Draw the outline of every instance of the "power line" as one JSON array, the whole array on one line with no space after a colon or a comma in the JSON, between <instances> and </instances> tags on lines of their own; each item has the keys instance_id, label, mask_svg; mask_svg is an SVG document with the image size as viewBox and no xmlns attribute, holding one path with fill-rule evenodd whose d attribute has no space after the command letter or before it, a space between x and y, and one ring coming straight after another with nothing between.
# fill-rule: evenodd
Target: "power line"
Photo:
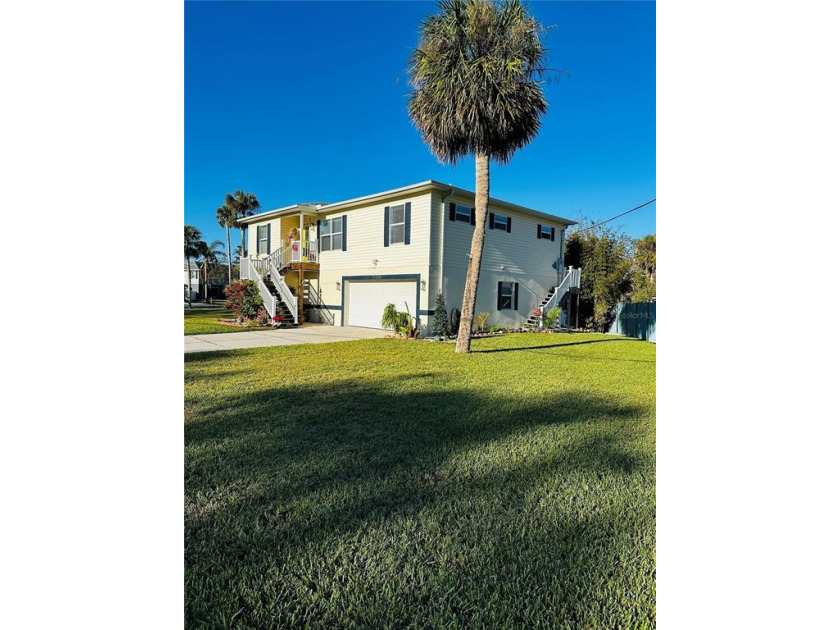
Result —
<instances>
[{"instance_id":1,"label":"power line","mask_svg":"<svg viewBox=\"0 0 840 630\"><path fill-rule=\"evenodd\" d=\"M576 230L576 232L581 232L595 228L635 211L653 203L657 200L655 198L651 200L604 221L587 227Z\"/></svg>"}]
</instances>

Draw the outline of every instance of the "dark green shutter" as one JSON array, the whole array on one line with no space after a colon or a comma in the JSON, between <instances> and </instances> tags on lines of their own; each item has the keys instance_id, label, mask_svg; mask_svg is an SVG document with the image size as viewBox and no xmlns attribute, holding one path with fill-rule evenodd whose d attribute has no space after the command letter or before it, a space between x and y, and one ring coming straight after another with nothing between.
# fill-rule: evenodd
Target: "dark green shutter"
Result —
<instances>
[{"instance_id":1,"label":"dark green shutter","mask_svg":"<svg viewBox=\"0 0 840 630\"><path fill-rule=\"evenodd\" d=\"M518 312L518 283L514 283L513 290L513 309Z\"/></svg>"},{"instance_id":2,"label":"dark green shutter","mask_svg":"<svg viewBox=\"0 0 840 630\"><path fill-rule=\"evenodd\" d=\"M411 202L405 203L404 216L404 244L410 244L411 214Z\"/></svg>"},{"instance_id":3,"label":"dark green shutter","mask_svg":"<svg viewBox=\"0 0 840 630\"><path fill-rule=\"evenodd\" d=\"M449 205L449 220L451 221L455 221L456 209L456 205L453 201Z\"/></svg>"},{"instance_id":4,"label":"dark green shutter","mask_svg":"<svg viewBox=\"0 0 840 630\"><path fill-rule=\"evenodd\" d=\"M538 239L542 238L542 225L540 224L538 224Z\"/></svg>"},{"instance_id":5,"label":"dark green shutter","mask_svg":"<svg viewBox=\"0 0 840 630\"><path fill-rule=\"evenodd\" d=\"M507 217L507 221L506 232L509 233L511 232L512 223L512 219L511 217Z\"/></svg>"},{"instance_id":6,"label":"dark green shutter","mask_svg":"<svg viewBox=\"0 0 840 630\"><path fill-rule=\"evenodd\" d=\"M342 215L342 251L347 251L347 215Z\"/></svg>"},{"instance_id":7,"label":"dark green shutter","mask_svg":"<svg viewBox=\"0 0 840 630\"><path fill-rule=\"evenodd\" d=\"M502 308L502 284L503 284L500 280L497 284L497 310L501 310Z\"/></svg>"},{"instance_id":8,"label":"dark green shutter","mask_svg":"<svg viewBox=\"0 0 840 630\"><path fill-rule=\"evenodd\" d=\"M552 242L555 241L555 227L552 227L551 230L551 235L550 239Z\"/></svg>"},{"instance_id":9,"label":"dark green shutter","mask_svg":"<svg viewBox=\"0 0 840 630\"><path fill-rule=\"evenodd\" d=\"M494 228L495 230L495 214L491 212L489 214L489 229L493 230Z\"/></svg>"},{"instance_id":10,"label":"dark green shutter","mask_svg":"<svg viewBox=\"0 0 840 630\"><path fill-rule=\"evenodd\" d=\"M390 213L389 212L390 208L386 206L384 209L384 247L389 247L389 217Z\"/></svg>"},{"instance_id":11,"label":"dark green shutter","mask_svg":"<svg viewBox=\"0 0 840 630\"><path fill-rule=\"evenodd\" d=\"M267 224L266 245L266 254L270 254L272 250L271 249L270 245L271 241L271 223Z\"/></svg>"},{"instance_id":12,"label":"dark green shutter","mask_svg":"<svg viewBox=\"0 0 840 630\"><path fill-rule=\"evenodd\" d=\"M475 208L473 207L471 208L470 221L471 225L476 225L476 215Z\"/></svg>"}]
</instances>

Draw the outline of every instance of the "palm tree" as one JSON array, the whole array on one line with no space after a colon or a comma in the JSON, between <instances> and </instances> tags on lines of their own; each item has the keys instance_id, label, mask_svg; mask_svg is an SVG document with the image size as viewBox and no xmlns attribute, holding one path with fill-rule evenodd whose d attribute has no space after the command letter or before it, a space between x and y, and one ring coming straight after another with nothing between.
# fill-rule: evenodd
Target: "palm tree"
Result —
<instances>
[{"instance_id":1,"label":"palm tree","mask_svg":"<svg viewBox=\"0 0 840 630\"><path fill-rule=\"evenodd\" d=\"M216 240L208 244L204 241L200 241L197 248L199 254L202 258L201 265L202 274L204 282L204 298L207 302L209 298L209 275L212 269L218 265L220 260L224 258L224 252L219 249L225 245L222 241Z\"/></svg>"},{"instance_id":2,"label":"palm tree","mask_svg":"<svg viewBox=\"0 0 840 630\"><path fill-rule=\"evenodd\" d=\"M536 136L547 107L540 80L546 72L544 65L546 53L541 40L543 29L518 0L438 0L439 13L426 18L421 25L420 42L408 61L412 90L408 106L410 117L433 154L443 163L456 164L459 158L475 155L476 181L476 224L472 240L456 352L469 352L470 340L485 233L485 225L489 196L489 163L492 158L501 164L508 163L516 150L526 145Z\"/></svg>"},{"instance_id":3,"label":"palm tree","mask_svg":"<svg viewBox=\"0 0 840 630\"><path fill-rule=\"evenodd\" d=\"M237 190L232 194L226 194L225 205L232 207L235 211L237 219L243 219L254 214L254 211L262 208L254 193L246 193L241 190ZM245 233L246 227L240 224L242 239L242 251L246 253Z\"/></svg>"},{"instance_id":4,"label":"palm tree","mask_svg":"<svg viewBox=\"0 0 840 630\"><path fill-rule=\"evenodd\" d=\"M236 226L236 221L237 217L235 208L227 202L227 197L226 202L216 210L216 218L220 226L226 228L228 260L228 284L232 284L231 251L230 228Z\"/></svg>"},{"instance_id":5,"label":"palm tree","mask_svg":"<svg viewBox=\"0 0 840 630\"><path fill-rule=\"evenodd\" d=\"M201 235L199 230L193 226L189 225L184 225L184 254L186 261L188 282L187 285L188 307L191 308L191 280L190 259L199 255L199 251Z\"/></svg>"}]
</instances>

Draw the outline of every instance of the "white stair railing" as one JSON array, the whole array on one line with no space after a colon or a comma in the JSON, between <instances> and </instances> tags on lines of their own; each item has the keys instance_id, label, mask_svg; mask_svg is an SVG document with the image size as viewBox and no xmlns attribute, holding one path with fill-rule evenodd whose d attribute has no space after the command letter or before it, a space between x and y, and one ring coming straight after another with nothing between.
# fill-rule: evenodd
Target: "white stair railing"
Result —
<instances>
[{"instance_id":1,"label":"white stair railing","mask_svg":"<svg viewBox=\"0 0 840 630\"><path fill-rule=\"evenodd\" d=\"M279 272L277 268L273 263L269 261L269 267L271 280L280 295L281 300L285 303L293 315L294 323L298 324L298 298L293 295L284 278Z\"/></svg>"},{"instance_id":2,"label":"white stair railing","mask_svg":"<svg viewBox=\"0 0 840 630\"><path fill-rule=\"evenodd\" d=\"M245 270L245 279L253 280L257 285L266 310L271 318L277 314L276 299L271 293L263 280L262 275L258 268L262 266L260 261L244 258L240 258L240 276L243 276L243 270Z\"/></svg>"},{"instance_id":3,"label":"white stair railing","mask_svg":"<svg viewBox=\"0 0 840 630\"><path fill-rule=\"evenodd\" d=\"M547 303L540 308L540 315L550 310L559 304L559 302L568 291L580 287L580 278L581 270L570 267L567 268L567 272L560 284L554 288Z\"/></svg>"}]
</instances>

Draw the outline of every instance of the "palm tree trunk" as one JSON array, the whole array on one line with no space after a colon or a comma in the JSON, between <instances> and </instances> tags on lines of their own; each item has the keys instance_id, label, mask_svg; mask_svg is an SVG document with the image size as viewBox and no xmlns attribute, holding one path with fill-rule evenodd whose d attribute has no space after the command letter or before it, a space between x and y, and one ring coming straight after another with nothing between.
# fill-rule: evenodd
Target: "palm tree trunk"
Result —
<instances>
[{"instance_id":1,"label":"palm tree trunk","mask_svg":"<svg viewBox=\"0 0 840 630\"><path fill-rule=\"evenodd\" d=\"M187 288L188 304L188 308L191 308L191 276L190 261L190 257L188 256L186 257L187 269Z\"/></svg>"},{"instance_id":2,"label":"palm tree trunk","mask_svg":"<svg viewBox=\"0 0 840 630\"><path fill-rule=\"evenodd\" d=\"M455 353L468 353L470 349L470 338L475 308L481 261L485 236L485 220L487 215L489 198L489 156L485 154L476 154L476 193L475 197L476 213L476 223L473 235L467 272L460 324L456 345Z\"/></svg>"},{"instance_id":3,"label":"palm tree trunk","mask_svg":"<svg viewBox=\"0 0 840 630\"><path fill-rule=\"evenodd\" d=\"M230 231L230 227L226 224L227 243L228 249L228 264L229 286L232 282L232 261L231 248Z\"/></svg>"}]
</instances>

